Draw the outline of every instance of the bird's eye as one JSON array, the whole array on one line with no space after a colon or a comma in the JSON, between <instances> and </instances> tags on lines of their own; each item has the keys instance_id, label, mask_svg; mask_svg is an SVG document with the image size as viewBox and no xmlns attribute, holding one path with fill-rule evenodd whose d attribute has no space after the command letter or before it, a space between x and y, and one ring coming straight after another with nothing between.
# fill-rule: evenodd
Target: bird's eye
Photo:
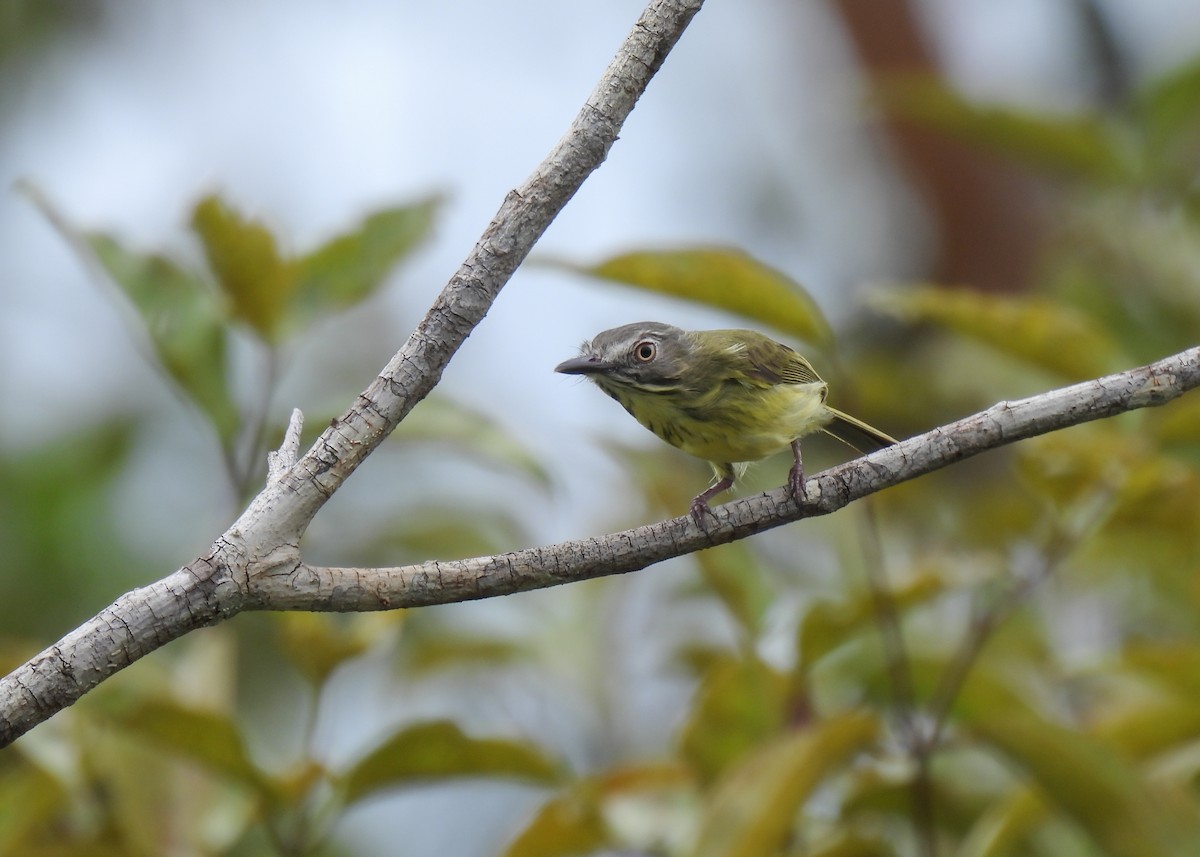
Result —
<instances>
[{"instance_id":1,"label":"bird's eye","mask_svg":"<svg viewBox=\"0 0 1200 857\"><path fill-rule=\"evenodd\" d=\"M656 344L652 341L647 340L642 342L635 346L634 355L638 361L644 363L649 362L655 358L657 351Z\"/></svg>"}]
</instances>

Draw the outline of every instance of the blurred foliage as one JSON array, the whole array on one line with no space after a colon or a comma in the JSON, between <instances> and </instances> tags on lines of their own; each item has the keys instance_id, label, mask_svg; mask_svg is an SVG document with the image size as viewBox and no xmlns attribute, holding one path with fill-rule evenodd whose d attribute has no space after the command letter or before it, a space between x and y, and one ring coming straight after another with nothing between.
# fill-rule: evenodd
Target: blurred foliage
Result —
<instances>
[{"instance_id":1,"label":"blurred foliage","mask_svg":"<svg viewBox=\"0 0 1200 857\"><path fill-rule=\"evenodd\" d=\"M0 456L0 541L4 546L6 573L0 576L0 604L18 608L5 610L0 642L11 644L23 637L42 637L80 623L93 608L79 606L105 604L144 578L146 566L116 533L116 514L110 502L115 483L123 469L136 436L133 424L124 421L83 427L36 447ZM95 574L96 557L103 557L107 574Z\"/></svg>"},{"instance_id":2,"label":"blurred foliage","mask_svg":"<svg viewBox=\"0 0 1200 857\"><path fill-rule=\"evenodd\" d=\"M552 265L630 287L701 303L726 310L800 338L820 348L832 345L832 331L816 303L803 287L786 275L734 248L706 247L683 248L634 251L610 258L593 265L579 265L560 260L543 260L543 264Z\"/></svg>"},{"instance_id":3,"label":"blurred foliage","mask_svg":"<svg viewBox=\"0 0 1200 857\"><path fill-rule=\"evenodd\" d=\"M95 28L103 18L102 0L6 0L0 7L0 67L6 75L18 76L31 74L30 67L47 46ZM0 109L10 106L0 96Z\"/></svg>"},{"instance_id":4,"label":"blurred foliage","mask_svg":"<svg viewBox=\"0 0 1200 857\"><path fill-rule=\"evenodd\" d=\"M270 427L265 416L283 357L282 347L316 321L369 298L388 281L389 273L429 236L440 200L437 196L374 213L355 228L300 256L285 255L266 225L244 216L215 194L204 197L193 208L191 225L203 248L209 270L195 270L160 253L145 253L130 249L114 236L78 228L29 181L18 184L83 258L126 297L130 330L153 366L172 382L178 392L204 415L218 438L227 471L240 497L260 481ZM244 331L265 353L266 371L254 405L239 409L237 380L230 366L230 347ZM499 443L495 429L486 438L493 445Z\"/></svg>"},{"instance_id":5,"label":"blurred foliage","mask_svg":"<svg viewBox=\"0 0 1200 857\"><path fill-rule=\"evenodd\" d=\"M1200 810L1200 404L1192 398L1029 441L888 491L845 513L693 556L636 581L671 579L644 625L633 624L639 605L619 598L630 580L594 582L510 601L515 622L481 623L468 606L373 616L261 616L252 641L227 626L196 634L99 688L0 756L0 853L7 855L337 855L362 803L468 779L518 787L537 804L513 820L493 852L511 857L629 853L659 857L1174 857L1198 853ZM879 318L840 339L832 399L894 433L922 430L981 406L1115 370L1194 345L1200 325L1199 64L1148 85L1122 112L1066 120L973 104L929 82L900 81L883 99L889 108L1050 174L1064 189L1036 292L999 297L925 284L878 295ZM326 314L366 298L427 232L435 201L381 211L317 250L290 257L265 227L210 197L193 214L211 271L193 272L161 255L135 253L110 236L63 228L118 284L149 354L229 448L255 421L235 406L223 353L229 338L247 334L270 350ZM95 555L122 557L96 513L131 440L128 427L97 428L0 465L6 483L3 539L40 578L4 580L6 587L62 586ZM799 288L742 254L711 249L635 252L577 271L719 306L819 344L827 337L825 320ZM388 549L434 557L490 550L519 536L523 518L500 501L470 513L431 506L383 538ZM500 429L447 400L417 410L400 443L441 443L545 486L545 466ZM672 449L610 446L631 476L616 516L622 522L682 512L704 474ZM383 660L392 670L371 680L420 701L453 689L452 714L412 705L327 753L314 738L319 726L346 736L331 712L363 686L340 681ZM257 663L288 681L299 707L274 698L266 714L253 711L237 678ZM685 688L679 707L637 708L645 678ZM673 738L649 751L628 736L651 731L668 716ZM429 824L472 825L475 815L462 804ZM755 478L775 486L787 467L770 460ZM284 754L275 745L286 722L301 733ZM12 663L30 648L18 637L0 651ZM95 542L60 538L83 529Z\"/></svg>"}]
</instances>

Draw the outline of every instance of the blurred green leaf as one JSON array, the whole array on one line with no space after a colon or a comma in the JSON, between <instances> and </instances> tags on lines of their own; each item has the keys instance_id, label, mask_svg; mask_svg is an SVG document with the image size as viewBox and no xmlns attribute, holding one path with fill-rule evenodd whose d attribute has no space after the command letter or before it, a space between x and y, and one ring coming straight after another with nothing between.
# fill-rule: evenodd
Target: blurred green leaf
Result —
<instances>
[{"instance_id":1,"label":"blurred green leaf","mask_svg":"<svg viewBox=\"0 0 1200 857\"><path fill-rule=\"evenodd\" d=\"M1034 296L1001 296L927 286L902 290L896 289L878 293L873 302L876 308L909 323L925 322L935 324L987 344L999 351L1070 379L1090 379L1111 371L1117 359L1116 347L1106 333L1078 310L1049 298Z\"/></svg>"},{"instance_id":2,"label":"blurred green leaf","mask_svg":"<svg viewBox=\"0 0 1200 857\"><path fill-rule=\"evenodd\" d=\"M17 186L68 241L81 258L97 264L128 299L140 318L140 325L130 322L139 343L147 343L153 351L147 354L212 423L224 446L229 447L238 426L239 416L228 385L226 352L227 332L218 299L204 280L162 255L136 253L124 247L116 238L101 232L83 232L61 215L37 186L23 181Z\"/></svg>"},{"instance_id":3,"label":"blurred green leaf","mask_svg":"<svg viewBox=\"0 0 1200 857\"><path fill-rule=\"evenodd\" d=\"M356 304L374 293L385 281L392 268L430 237L435 216L442 203L441 197L432 196L415 203L389 208L373 213L351 231L336 237L299 259L296 290L289 309L289 319L293 327L301 327L320 317Z\"/></svg>"},{"instance_id":4,"label":"blurred green leaf","mask_svg":"<svg viewBox=\"0 0 1200 857\"><path fill-rule=\"evenodd\" d=\"M94 31L101 13L91 8L82 8L70 0L11 0L0 7L0 62L15 72L31 73L38 68L37 61L53 51L72 44L74 40Z\"/></svg>"},{"instance_id":5,"label":"blurred green leaf","mask_svg":"<svg viewBox=\"0 0 1200 857\"><path fill-rule=\"evenodd\" d=\"M804 857L895 857L899 853L890 843L879 837L866 835L852 831L848 831L807 848L802 852Z\"/></svg>"},{"instance_id":6,"label":"blurred green leaf","mask_svg":"<svg viewBox=\"0 0 1200 857\"><path fill-rule=\"evenodd\" d=\"M635 493L630 499L646 506L649 513L659 516L672 516L680 514L687 509L691 499L703 488L711 474L711 468L699 460L657 442L650 445L645 443L631 444L606 438L600 441L604 449L621 463L635 487ZM634 514L634 508L626 509L626 514Z\"/></svg>"},{"instance_id":7,"label":"blurred green leaf","mask_svg":"<svg viewBox=\"0 0 1200 857\"><path fill-rule=\"evenodd\" d=\"M573 857L590 854L610 844L607 829L601 810L591 790L577 789L552 799L542 805L533 818L504 851L502 857Z\"/></svg>"},{"instance_id":8,"label":"blurred green leaf","mask_svg":"<svg viewBox=\"0 0 1200 857\"><path fill-rule=\"evenodd\" d=\"M1200 268L1200 222L1196 213L1182 210L1183 202L1172 203L1165 189L1149 195L1144 189L1085 196L1063 211L1057 230L1057 253L1049 259L1047 291L1083 309L1131 356L1121 362L1148 362L1197 344L1195 333L1200 324L1200 302L1196 301L1197 273Z\"/></svg>"},{"instance_id":9,"label":"blurred green leaf","mask_svg":"<svg viewBox=\"0 0 1200 857\"><path fill-rule=\"evenodd\" d=\"M272 233L261 223L244 218L214 194L202 199L193 210L192 227L200 237L210 266L222 290L229 299L233 314L248 324L268 343L276 342L280 324L296 286L296 267L280 254Z\"/></svg>"},{"instance_id":10,"label":"blurred green leaf","mask_svg":"<svg viewBox=\"0 0 1200 857\"><path fill-rule=\"evenodd\" d=\"M527 544L526 530L512 510L464 503L454 506L426 501L363 545L363 553L369 557L426 559L437 558L453 559L474 556L483 556L506 552Z\"/></svg>"},{"instance_id":11,"label":"blurred green leaf","mask_svg":"<svg viewBox=\"0 0 1200 857\"><path fill-rule=\"evenodd\" d=\"M678 854L694 839L697 805L696 783L691 771L684 764L673 761L624 764L609 769L588 783L598 790L603 814L609 833L610 847L637 854Z\"/></svg>"},{"instance_id":12,"label":"blurred green leaf","mask_svg":"<svg viewBox=\"0 0 1200 857\"><path fill-rule=\"evenodd\" d=\"M139 740L156 744L268 797L274 794L268 779L250 760L238 728L231 717L221 713L191 708L168 699L143 699L127 709L110 713L108 721Z\"/></svg>"},{"instance_id":13,"label":"blurred green leaf","mask_svg":"<svg viewBox=\"0 0 1200 857\"><path fill-rule=\"evenodd\" d=\"M832 331L813 298L794 280L737 249L714 247L694 247L677 249L636 251L613 257L593 266L576 265L556 260L548 263L598 278L727 310L796 336L821 348L832 345Z\"/></svg>"},{"instance_id":14,"label":"blurred green leaf","mask_svg":"<svg viewBox=\"0 0 1200 857\"><path fill-rule=\"evenodd\" d=\"M43 439L39 445L18 447L0 453L0 542L4 547L4 572L0 574L0 621L6 634L51 640L127 588L150 579L147 559L134 555L116 522L116 489L134 445L134 424L124 420L79 427L71 425L65 435ZM105 574L95 574L96 557L105 557Z\"/></svg>"},{"instance_id":15,"label":"blurred green leaf","mask_svg":"<svg viewBox=\"0 0 1200 857\"><path fill-rule=\"evenodd\" d=\"M602 848L650 854L678 853L681 842L690 836L694 807L690 799L694 785L687 771L671 762L620 765L593 777L576 782L564 793L549 800L503 853L503 857L563 857L593 853Z\"/></svg>"},{"instance_id":16,"label":"blurred green leaf","mask_svg":"<svg viewBox=\"0 0 1200 857\"><path fill-rule=\"evenodd\" d=\"M426 783L432 780L466 777L500 777L549 784L559 779L559 766L532 743L514 740L473 738L464 734L457 725L448 721L433 721L403 728L350 767L343 777L347 804L387 789Z\"/></svg>"},{"instance_id":17,"label":"blurred green leaf","mask_svg":"<svg viewBox=\"0 0 1200 857\"><path fill-rule=\"evenodd\" d=\"M442 631L438 633L429 633L405 636L404 653L406 667L412 674L419 675L454 667L493 667L518 661L530 654L528 647L518 642L499 638Z\"/></svg>"},{"instance_id":18,"label":"blurred green leaf","mask_svg":"<svg viewBox=\"0 0 1200 857\"><path fill-rule=\"evenodd\" d=\"M1195 509L1200 508L1200 469L1172 456L1157 454L1147 451L1125 475L1121 484L1111 522L1114 526L1140 530L1169 538L1177 536L1184 538L1189 545L1200 546L1200 528L1196 527Z\"/></svg>"},{"instance_id":19,"label":"blurred green leaf","mask_svg":"<svg viewBox=\"0 0 1200 857\"><path fill-rule=\"evenodd\" d=\"M811 728L766 742L725 775L717 785L703 820L693 857L758 857L778 853L787 843L799 810L817 787L842 770L854 754L864 750L877 740L879 727L874 716L860 712L849 712L818 723Z\"/></svg>"},{"instance_id":20,"label":"blurred green leaf","mask_svg":"<svg viewBox=\"0 0 1200 857\"><path fill-rule=\"evenodd\" d=\"M1196 529L1194 510L1200 506L1200 470L1174 456L1159 454L1141 433L1117 432L1109 423L1042 436L1020 446L1018 464L1024 483L1062 508L1088 501L1089 497L1111 498L1104 533L1116 537L1157 539L1161 544L1177 543L1185 554L1200 546L1200 531Z\"/></svg>"},{"instance_id":21,"label":"blurred green leaf","mask_svg":"<svg viewBox=\"0 0 1200 857\"><path fill-rule=\"evenodd\" d=\"M786 719L787 684L782 676L757 658L747 657L739 660L726 659L717 663L702 679L680 737L680 752L696 769L702 780L710 782L752 749L782 729Z\"/></svg>"},{"instance_id":22,"label":"blurred green leaf","mask_svg":"<svg viewBox=\"0 0 1200 857\"><path fill-rule=\"evenodd\" d=\"M748 542L735 542L713 549L699 552L695 556L703 582L718 598L751 639L756 638L761 631L764 616L773 599L773 594L763 578L763 569Z\"/></svg>"},{"instance_id":23,"label":"blurred green leaf","mask_svg":"<svg viewBox=\"0 0 1200 857\"><path fill-rule=\"evenodd\" d=\"M323 684L338 666L364 653L378 641L381 635L395 624L391 617L368 614L345 616L304 612L281 612L273 616L281 638L280 650L297 668L304 677L317 686Z\"/></svg>"},{"instance_id":24,"label":"blurred green leaf","mask_svg":"<svg viewBox=\"0 0 1200 857\"><path fill-rule=\"evenodd\" d=\"M1178 809L1162 790L1152 791L1149 784L1103 743L1079 731L1052 722L1040 716L996 674L978 663L960 695L957 711L971 731L1022 768L1039 785L1046 796L1085 829L1106 852L1116 857L1163 857L1180 853L1175 847L1184 841L1199 842L1195 820L1175 813Z\"/></svg>"},{"instance_id":25,"label":"blurred green leaf","mask_svg":"<svg viewBox=\"0 0 1200 857\"><path fill-rule=\"evenodd\" d=\"M238 424L238 413L228 386L226 350L227 333L213 295L204 283L163 256L137 254L125 249L113 238L102 233L90 233L83 236L110 277L121 288L137 310L159 361L169 376L209 419L223 442L231 441Z\"/></svg>"},{"instance_id":26,"label":"blurred green leaf","mask_svg":"<svg viewBox=\"0 0 1200 857\"><path fill-rule=\"evenodd\" d=\"M1124 473L1137 466L1138 459L1145 451L1137 438L1097 425L1065 433L1057 433L1031 439L1017 448L1017 470L1024 483L1037 494L1061 509L1086 501L1089 496L1115 490Z\"/></svg>"},{"instance_id":27,"label":"blurred green leaf","mask_svg":"<svg viewBox=\"0 0 1200 857\"><path fill-rule=\"evenodd\" d=\"M180 844L188 838L173 811L176 807L175 788L184 781L177 768L178 758L164 752L157 741L132 733L121 734L91 732L100 739L87 742L84 752L87 768L91 770L91 787L104 795L105 827L110 828L106 836L129 855L152 855L162 853L168 842ZM198 816L205 801L206 789L194 788L189 796L192 802L191 808Z\"/></svg>"},{"instance_id":28,"label":"blurred green leaf","mask_svg":"<svg viewBox=\"0 0 1200 857\"><path fill-rule=\"evenodd\" d=\"M1137 700L1136 704L1125 705L1123 709L1098 718L1090 731L1127 758L1142 759L1180 747L1186 746L1200 738L1200 703L1193 697L1164 697Z\"/></svg>"},{"instance_id":29,"label":"blurred green leaf","mask_svg":"<svg viewBox=\"0 0 1200 857\"><path fill-rule=\"evenodd\" d=\"M457 402L446 396L428 396L407 416L393 436L407 442L434 442L446 444L477 457L483 463L510 467L531 478L542 487L549 487L550 477L539 456L529 450L516 436L490 416L477 409Z\"/></svg>"},{"instance_id":30,"label":"blurred green leaf","mask_svg":"<svg viewBox=\"0 0 1200 857\"><path fill-rule=\"evenodd\" d=\"M1177 168L1167 173L1183 180L1186 171L1194 171L1200 138L1200 60L1192 60L1153 80L1138 93L1133 104L1137 125L1147 142L1146 163L1152 167L1171 166Z\"/></svg>"},{"instance_id":31,"label":"blurred green leaf","mask_svg":"<svg viewBox=\"0 0 1200 857\"><path fill-rule=\"evenodd\" d=\"M884 109L897 116L956 137L976 147L999 153L1032 166L1095 182L1114 183L1133 178L1133 168L1116 135L1100 119L1090 116L1068 117L1045 115L998 106L971 103L938 78L922 75L895 75L878 89L877 96Z\"/></svg>"},{"instance_id":32,"label":"blurred green leaf","mask_svg":"<svg viewBox=\"0 0 1200 857\"><path fill-rule=\"evenodd\" d=\"M695 642L688 642L676 648L671 659L672 664L683 670L687 676L699 679L717 667L717 665L729 658L729 651L727 647L711 643Z\"/></svg>"},{"instance_id":33,"label":"blurred green leaf","mask_svg":"<svg viewBox=\"0 0 1200 857\"><path fill-rule=\"evenodd\" d=\"M1018 788L991 806L979 816L967 833L955 857L1015 857L1023 852L1017 850L1025 841L1031 830L1044 821L1047 814L1046 804L1033 788Z\"/></svg>"},{"instance_id":34,"label":"blurred green leaf","mask_svg":"<svg viewBox=\"0 0 1200 857\"><path fill-rule=\"evenodd\" d=\"M46 830L52 828L59 817L67 798L64 787L53 777L41 769L14 757L14 763L0 769L0 854L15 854L32 848Z\"/></svg>"},{"instance_id":35,"label":"blurred green leaf","mask_svg":"<svg viewBox=\"0 0 1200 857\"><path fill-rule=\"evenodd\" d=\"M1200 425L1200 396L1186 396L1173 402L1167 407L1154 409L1152 415L1148 415L1148 427L1153 433L1154 439L1163 444L1195 447L1200 445L1200 435L1195 428Z\"/></svg>"},{"instance_id":36,"label":"blurred green leaf","mask_svg":"<svg viewBox=\"0 0 1200 857\"><path fill-rule=\"evenodd\" d=\"M1122 652L1122 662L1125 667L1133 671L1141 678L1155 681L1182 694L1200 699L1200 643L1193 639L1174 641L1137 641L1129 643Z\"/></svg>"},{"instance_id":37,"label":"blurred green leaf","mask_svg":"<svg viewBox=\"0 0 1200 857\"><path fill-rule=\"evenodd\" d=\"M804 616L797 629L798 661L797 672L802 673L810 672L823 657L861 635L866 630L874 631L874 624L877 620L877 612L870 593L858 592L851 600L839 602L821 601L814 603ZM922 574L895 588L890 595L899 612L929 601L945 591L945 582L935 574Z\"/></svg>"}]
</instances>

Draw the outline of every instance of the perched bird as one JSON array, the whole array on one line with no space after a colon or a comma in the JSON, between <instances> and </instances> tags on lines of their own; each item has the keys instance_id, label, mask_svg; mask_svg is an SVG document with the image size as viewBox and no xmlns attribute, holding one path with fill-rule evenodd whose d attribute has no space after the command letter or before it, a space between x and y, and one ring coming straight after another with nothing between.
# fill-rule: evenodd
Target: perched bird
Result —
<instances>
[{"instance_id":1,"label":"perched bird","mask_svg":"<svg viewBox=\"0 0 1200 857\"><path fill-rule=\"evenodd\" d=\"M713 465L715 482L691 501L690 515L701 526L711 498L730 488L749 464L790 446L794 457L787 484L798 502L803 496L804 475L799 438L822 430L858 449L851 438L881 449L897 440L863 422L826 405L827 386L806 359L792 349L756 331L743 329L688 331L659 322L639 322L603 331L582 346L580 355L557 365L555 372L586 376L621 405L641 424L668 443Z\"/></svg>"}]
</instances>

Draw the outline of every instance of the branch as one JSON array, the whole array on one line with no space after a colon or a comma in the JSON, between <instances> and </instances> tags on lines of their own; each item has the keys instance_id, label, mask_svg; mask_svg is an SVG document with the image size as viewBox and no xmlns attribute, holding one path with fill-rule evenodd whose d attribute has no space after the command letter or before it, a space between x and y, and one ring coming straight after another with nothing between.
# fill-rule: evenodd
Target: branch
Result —
<instances>
[{"instance_id":1,"label":"branch","mask_svg":"<svg viewBox=\"0 0 1200 857\"><path fill-rule=\"evenodd\" d=\"M804 504L796 504L785 487L714 508L714 522L701 529L689 515L605 536L491 556L390 568L333 568L305 565L294 546L283 545L259 558L244 557L222 571L216 558L228 563L237 551L232 528L210 554L151 586L128 593L96 617L0 681L0 747L7 744L140 656L200 626L217 623L244 609L354 612L424 606L486 598L638 570L663 560L744 538L804 518L829 514L864 496L1012 442L1144 407L1159 406L1200 385L1200 348L1193 348L1155 363L1013 402L1002 402L984 411L820 473L806 482ZM299 427L295 413L284 448L273 461L286 460Z\"/></svg>"},{"instance_id":2,"label":"branch","mask_svg":"<svg viewBox=\"0 0 1200 857\"><path fill-rule=\"evenodd\" d=\"M805 504L796 505L785 487L713 508L715 520L702 529L688 515L608 535L485 557L388 568L328 568L299 563L266 571L251 580L248 609L352 612L424 606L493 597L638 570L655 563L712 546L728 543L801 519L829 514L860 498L985 452L1020 440L1140 408L1164 404L1200 385L1200 346L1145 366L1012 402L1001 402L986 410L825 471L807 480Z\"/></svg>"},{"instance_id":3,"label":"branch","mask_svg":"<svg viewBox=\"0 0 1200 857\"><path fill-rule=\"evenodd\" d=\"M489 310L500 291L538 239L587 178L604 161L620 129L650 81L704 0L652 0L565 134L530 177L507 197L473 249L406 342L348 412L334 421L283 482L282 489L291 495L283 524L301 534L325 502L421 399L435 387L450 359Z\"/></svg>"},{"instance_id":4,"label":"branch","mask_svg":"<svg viewBox=\"0 0 1200 857\"><path fill-rule=\"evenodd\" d=\"M806 502L798 507L784 488L717 508L715 521L702 530L687 516L612 535L483 558L386 569L340 569L309 566L300 558L299 541L309 522L329 497L438 380L449 359L486 312L511 273L588 174L601 163L633 105L703 0L652 0L565 137L523 186L510 194L480 240L411 337L349 411L333 423L298 461L299 414L295 414L283 447L271 460L267 486L205 555L158 582L127 595L0 681L0 746L4 746L142 656L196 628L220 622L245 609L351 611L417 606L489 597L639 569L662 560L744 537L806 517L831 513L860 497L1007 443L1133 409L1163 404L1200 384L1200 349L1193 349L1141 368L1012 403L1001 403L981 413L817 475L806 484Z\"/></svg>"},{"instance_id":5,"label":"branch","mask_svg":"<svg viewBox=\"0 0 1200 857\"><path fill-rule=\"evenodd\" d=\"M153 585L132 592L0 681L0 748L71 703L100 682L151 651L197 627L221 621L247 607L251 581L264 572L298 560L300 538L315 515L343 482L437 384L448 362L489 309L501 289L541 235L592 172L599 167L642 93L704 0L651 0L567 131L534 172L519 188L510 192L477 243L408 340L348 411L332 422L302 459L295 460L295 441L272 459L269 483L230 528L214 542L212 552Z\"/></svg>"}]
</instances>

